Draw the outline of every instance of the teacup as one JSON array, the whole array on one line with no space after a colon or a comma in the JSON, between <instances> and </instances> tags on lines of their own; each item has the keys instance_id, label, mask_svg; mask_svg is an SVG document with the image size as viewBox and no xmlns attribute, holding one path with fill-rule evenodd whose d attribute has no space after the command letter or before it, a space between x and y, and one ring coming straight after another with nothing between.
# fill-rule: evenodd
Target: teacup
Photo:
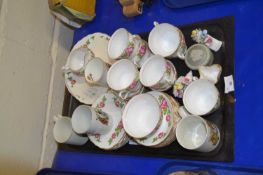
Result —
<instances>
[{"instance_id":1,"label":"teacup","mask_svg":"<svg viewBox=\"0 0 263 175\"><path fill-rule=\"evenodd\" d=\"M94 56L93 52L90 49L82 47L81 47L77 49L72 51L69 55L68 61L66 65L61 69L65 70L69 70L69 69L74 72L80 74L84 74L85 67L88 62L95 57Z\"/></svg>"},{"instance_id":2,"label":"teacup","mask_svg":"<svg viewBox=\"0 0 263 175\"><path fill-rule=\"evenodd\" d=\"M107 82L110 88L114 90L119 92L119 96L123 99L126 99L131 97L140 93L143 87L139 80L139 73L136 67L131 61L126 59L122 59L113 64L110 68L107 75Z\"/></svg>"},{"instance_id":3,"label":"teacup","mask_svg":"<svg viewBox=\"0 0 263 175\"><path fill-rule=\"evenodd\" d=\"M53 130L53 135L55 139L58 143L61 143L75 145L81 145L85 144L88 140L88 137L81 136L77 134L73 131L71 123L71 119L67 117L57 116L55 116L54 121L55 119L55 124Z\"/></svg>"},{"instance_id":4,"label":"teacup","mask_svg":"<svg viewBox=\"0 0 263 175\"><path fill-rule=\"evenodd\" d=\"M106 114L102 112L97 111L91 107L86 105L79 105L74 111L72 115L72 121L71 119L73 129L76 133L81 134L87 133L90 134L104 134L108 132L109 132L112 127L112 119Z\"/></svg>"},{"instance_id":5,"label":"teacup","mask_svg":"<svg viewBox=\"0 0 263 175\"><path fill-rule=\"evenodd\" d=\"M140 80L143 85L152 89L153 90L161 91L165 91L172 87L172 86L175 82L177 75L177 74L176 70L174 66L170 61L165 59L161 56L157 55L153 55L144 63L140 71Z\"/></svg>"},{"instance_id":6,"label":"teacup","mask_svg":"<svg viewBox=\"0 0 263 175\"><path fill-rule=\"evenodd\" d=\"M134 47L133 37L127 30L123 28L120 28L114 32L111 37L108 44L108 56L112 59L116 60L117 59L129 59L132 55L134 51Z\"/></svg>"},{"instance_id":7,"label":"teacup","mask_svg":"<svg viewBox=\"0 0 263 175\"><path fill-rule=\"evenodd\" d=\"M160 55L164 57L177 57L181 59L184 59L187 48L184 37L183 33L176 27L172 25L167 23L163 23L159 24L156 22L154 22L155 27L152 29L149 35L148 41L149 43L149 47L154 54Z\"/></svg>"},{"instance_id":8,"label":"teacup","mask_svg":"<svg viewBox=\"0 0 263 175\"><path fill-rule=\"evenodd\" d=\"M143 67L142 66L145 62L151 55L151 53L148 47L148 43L142 39L138 35L134 35L133 37L134 45L135 45L134 52L134 56L131 57L131 61L139 68Z\"/></svg>"},{"instance_id":9,"label":"teacup","mask_svg":"<svg viewBox=\"0 0 263 175\"><path fill-rule=\"evenodd\" d=\"M122 115L123 126L125 130L131 137L136 138L143 138L149 135L155 131L159 126L161 122L161 110L158 102L152 95L148 94L141 94L132 98L127 104L124 109L124 111Z\"/></svg>"},{"instance_id":10,"label":"teacup","mask_svg":"<svg viewBox=\"0 0 263 175\"><path fill-rule=\"evenodd\" d=\"M206 45L202 44L193 44L187 51L185 57L185 62L188 67L193 70L197 70L200 66L207 66L212 64L214 59L213 53L210 50Z\"/></svg>"},{"instance_id":11,"label":"teacup","mask_svg":"<svg viewBox=\"0 0 263 175\"><path fill-rule=\"evenodd\" d=\"M85 77L86 81L90 84L93 84L107 87L107 73L109 68L106 63L104 63L101 59L97 58L95 58L91 60L87 63L85 70Z\"/></svg>"},{"instance_id":12,"label":"teacup","mask_svg":"<svg viewBox=\"0 0 263 175\"><path fill-rule=\"evenodd\" d=\"M206 120L199 116L191 116L183 117L178 124L176 130L176 134L177 140L180 145L186 149L193 150L201 152L208 152L212 151L218 147L220 140L220 132L217 126L214 124Z\"/></svg>"},{"instance_id":13,"label":"teacup","mask_svg":"<svg viewBox=\"0 0 263 175\"><path fill-rule=\"evenodd\" d=\"M219 92L215 85L211 82L205 79L201 79L194 81L189 85L187 87L184 92L183 97L183 102L185 109L189 112L194 115L206 115L216 110L220 105L220 101Z\"/></svg>"}]
</instances>

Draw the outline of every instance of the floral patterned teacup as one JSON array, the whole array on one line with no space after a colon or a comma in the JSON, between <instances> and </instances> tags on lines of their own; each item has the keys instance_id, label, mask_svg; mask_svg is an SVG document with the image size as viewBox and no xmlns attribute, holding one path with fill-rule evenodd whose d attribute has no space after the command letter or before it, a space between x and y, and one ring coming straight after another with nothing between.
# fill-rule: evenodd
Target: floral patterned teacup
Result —
<instances>
[{"instance_id":1,"label":"floral patterned teacup","mask_svg":"<svg viewBox=\"0 0 263 175\"><path fill-rule=\"evenodd\" d=\"M71 119L72 125L72 127L75 132L79 134L86 134L84 133L93 134L104 134L108 132L109 132L112 127L112 120L107 114L100 111L96 110L89 106L85 105L79 105L74 111L72 115L72 121Z\"/></svg>"},{"instance_id":2,"label":"floral patterned teacup","mask_svg":"<svg viewBox=\"0 0 263 175\"><path fill-rule=\"evenodd\" d=\"M107 75L107 82L110 88L118 92L119 92L119 96L123 99L131 98L131 97L140 93L143 87L138 78L139 73L136 67L131 61L126 59L122 59L113 64L110 68Z\"/></svg>"},{"instance_id":3,"label":"floral patterned teacup","mask_svg":"<svg viewBox=\"0 0 263 175\"><path fill-rule=\"evenodd\" d=\"M131 137L136 138L143 138L153 133L158 129L160 125L162 120L162 116L161 109L157 100L152 95L145 93L146 94L141 94L134 97L128 102L124 109L124 111L122 115L123 126L125 130Z\"/></svg>"},{"instance_id":4,"label":"floral patterned teacup","mask_svg":"<svg viewBox=\"0 0 263 175\"><path fill-rule=\"evenodd\" d=\"M181 119L177 126L176 130L176 134L177 140L180 145L186 149L193 150L201 152L208 152L212 151L218 147L220 140L220 132L217 126L214 124L206 120L199 116L187 116L182 119Z\"/></svg>"},{"instance_id":5,"label":"floral patterned teacup","mask_svg":"<svg viewBox=\"0 0 263 175\"><path fill-rule=\"evenodd\" d=\"M149 43L149 47L154 54L156 54L160 55L164 57L177 57L181 59L184 59L187 48L185 41L184 36L180 29L170 24L166 23L159 24L156 22L154 22L155 27L150 32L148 41Z\"/></svg>"},{"instance_id":6,"label":"floral patterned teacup","mask_svg":"<svg viewBox=\"0 0 263 175\"><path fill-rule=\"evenodd\" d=\"M127 31L127 30L123 28L120 28L114 32L111 37L108 44L108 56L112 59L116 60L117 59L129 59L132 55L134 52L135 44L134 46L133 38L132 34Z\"/></svg>"},{"instance_id":7,"label":"floral patterned teacup","mask_svg":"<svg viewBox=\"0 0 263 175\"><path fill-rule=\"evenodd\" d=\"M87 63L85 70L85 77L86 81L90 84L93 84L106 87L108 86L107 83L106 76L107 78L107 73L109 68L106 63L105 63L99 58L95 58L91 60Z\"/></svg>"},{"instance_id":8,"label":"floral patterned teacup","mask_svg":"<svg viewBox=\"0 0 263 175\"><path fill-rule=\"evenodd\" d=\"M81 47L77 49L72 51L69 55L68 61L64 67L63 65L62 69L65 71L69 70L69 69L75 73L82 75L84 74L84 72L86 65L90 60L94 58L94 54L90 49L82 47Z\"/></svg>"},{"instance_id":9,"label":"floral patterned teacup","mask_svg":"<svg viewBox=\"0 0 263 175\"><path fill-rule=\"evenodd\" d=\"M158 55L153 55L144 63L140 71L140 80L143 85L152 89L153 90L161 91L165 91L172 87L172 86L175 82L177 75L176 69L175 68L173 64L169 61Z\"/></svg>"},{"instance_id":10,"label":"floral patterned teacup","mask_svg":"<svg viewBox=\"0 0 263 175\"><path fill-rule=\"evenodd\" d=\"M142 66L145 62L152 54L148 47L148 43L142 39L138 35L134 35L133 37L134 45L135 45L134 52L131 57L131 61L139 68L143 67Z\"/></svg>"}]
</instances>

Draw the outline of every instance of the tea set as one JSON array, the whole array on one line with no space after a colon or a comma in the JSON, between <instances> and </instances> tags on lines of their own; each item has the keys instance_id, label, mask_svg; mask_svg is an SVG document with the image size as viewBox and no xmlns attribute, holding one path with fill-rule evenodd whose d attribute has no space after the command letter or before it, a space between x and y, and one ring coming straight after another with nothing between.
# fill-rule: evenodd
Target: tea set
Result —
<instances>
[{"instance_id":1,"label":"tea set","mask_svg":"<svg viewBox=\"0 0 263 175\"><path fill-rule=\"evenodd\" d=\"M76 99L83 103L75 109L71 117L59 115L55 117L55 123L53 131L55 140L59 143L78 145L83 145L89 140L98 147L105 150L115 150L125 145L131 139L140 145L155 148L167 146L176 140L185 149L203 152L210 152L217 148L220 142L220 130L215 124L207 120L206 116L217 110L220 105L220 95L216 86L223 68L217 64L213 64L214 58L212 50L216 51L220 49L222 42L207 34L206 30L196 29L192 32L192 39L198 42L187 49L183 33L180 29L170 24L154 22L154 26L149 35L148 42L144 40L138 35L134 35L124 28L117 29L111 36L101 33L94 33L85 37L74 46L63 69L65 77L65 83L68 90ZM190 71L184 76L178 77L176 66L169 60L178 58L185 62ZM195 77L191 70L198 70L200 77ZM172 88L174 97L164 92ZM182 98L183 106L178 103L178 98Z\"/></svg>"}]
</instances>

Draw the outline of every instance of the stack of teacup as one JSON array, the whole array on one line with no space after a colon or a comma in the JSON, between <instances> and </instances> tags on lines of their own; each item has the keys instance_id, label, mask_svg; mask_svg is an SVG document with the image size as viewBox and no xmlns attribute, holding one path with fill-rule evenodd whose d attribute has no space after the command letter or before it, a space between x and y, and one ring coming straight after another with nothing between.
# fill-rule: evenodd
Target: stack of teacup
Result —
<instances>
[{"instance_id":1,"label":"stack of teacup","mask_svg":"<svg viewBox=\"0 0 263 175\"><path fill-rule=\"evenodd\" d=\"M220 132L216 125L199 116L204 116L216 110L220 104L219 92L213 83L205 78L193 81L185 90L183 96L183 106L180 107L178 102L174 98L163 91L167 91L175 84L177 77L177 71L174 65L168 58L177 57L184 60L188 55L193 56L187 49L183 33L175 26L165 23L159 24L155 22L155 26L149 34L148 43L137 35L133 35L124 28L120 28L114 32L109 41L107 50L109 58L115 61L111 66L105 63L100 59L95 57L90 52L85 58L81 65L75 69L79 73L84 73L87 83L103 86L107 86L112 90L104 94L93 103L92 107L81 105L73 112L72 119L72 127L75 133L82 134L87 133L91 141L97 146L103 149L109 150L116 149L126 144L129 138L128 135L140 145L158 148L163 147L168 145L177 139L178 143L186 149L207 152L214 150L218 146L220 139ZM203 65L198 65L198 67L213 63L213 57L209 54L207 56L209 60ZM200 57L199 51L195 51L196 57ZM187 60L186 63L190 68L191 61ZM54 131L55 138L59 135ZM55 140L61 142L59 138ZM198 46L197 50L202 47ZM74 69L74 66L69 69Z\"/></svg>"}]
</instances>

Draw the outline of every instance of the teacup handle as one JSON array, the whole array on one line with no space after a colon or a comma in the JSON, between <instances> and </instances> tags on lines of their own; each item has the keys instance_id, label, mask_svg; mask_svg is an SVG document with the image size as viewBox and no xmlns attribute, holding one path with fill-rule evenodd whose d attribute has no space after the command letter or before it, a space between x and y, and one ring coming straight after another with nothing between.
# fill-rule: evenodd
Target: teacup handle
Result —
<instances>
[{"instance_id":1,"label":"teacup handle","mask_svg":"<svg viewBox=\"0 0 263 175\"><path fill-rule=\"evenodd\" d=\"M153 22L154 26L158 25L160 24L156 21Z\"/></svg>"},{"instance_id":2,"label":"teacup handle","mask_svg":"<svg viewBox=\"0 0 263 175\"><path fill-rule=\"evenodd\" d=\"M64 117L63 116L59 114L54 116L53 117L53 121L56 122L60 119Z\"/></svg>"},{"instance_id":3,"label":"teacup handle","mask_svg":"<svg viewBox=\"0 0 263 175\"><path fill-rule=\"evenodd\" d=\"M178 111L179 115L183 118L190 116L192 115L186 110L187 109L183 106L180 106Z\"/></svg>"},{"instance_id":4,"label":"teacup handle","mask_svg":"<svg viewBox=\"0 0 263 175\"><path fill-rule=\"evenodd\" d=\"M119 93L119 97L123 99L123 100L127 99L130 94L130 92L126 91L122 91L120 92Z\"/></svg>"}]
</instances>

